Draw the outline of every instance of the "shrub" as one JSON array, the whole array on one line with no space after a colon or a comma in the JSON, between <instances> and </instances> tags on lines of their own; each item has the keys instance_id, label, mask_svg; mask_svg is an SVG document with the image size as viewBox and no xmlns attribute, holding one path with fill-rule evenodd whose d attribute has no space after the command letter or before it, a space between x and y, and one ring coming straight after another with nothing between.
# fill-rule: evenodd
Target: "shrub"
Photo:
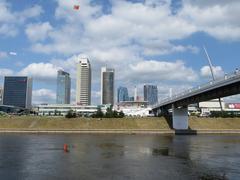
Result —
<instances>
[{"instance_id":1,"label":"shrub","mask_svg":"<svg viewBox=\"0 0 240 180\"><path fill-rule=\"evenodd\" d=\"M98 107L97 112L92 115L93 118L123 118L125 116L123 112L121 111L122 112L117 112L115 109L113 112L112 107L112 106L108 108L107 109L105 114L102 112L100 107Z\"/></svg>"},{"instance_id":2,"label":"shrub","mask_svg":"<svg viewBox=\"0 0 240 180\"><path fill-rule=\"evenodd\" d=\"M64 116L67 118L76 118L76 114L73 110L69 110L67 114Z\"/></svg>"}]
</instances>

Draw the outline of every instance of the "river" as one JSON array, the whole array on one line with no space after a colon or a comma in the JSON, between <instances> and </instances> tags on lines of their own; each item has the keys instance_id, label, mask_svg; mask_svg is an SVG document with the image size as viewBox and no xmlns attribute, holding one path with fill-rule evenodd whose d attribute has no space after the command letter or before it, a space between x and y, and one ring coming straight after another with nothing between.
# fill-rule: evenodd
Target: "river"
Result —
<instances>
[{"instance_id":1,"label":"river","mask_svg":"<svg viewBox=\"0 0 240 180\"><path fill-rule=\"evenodd\" d=\"M110 179L148 180L153 179L184 179L240 179L240 135L203 135L183 136L161 135L138 135L134 134L130 135L112 134L0 134L0 175L1 179L27 179L31 180L46 179L83 179L90 180L101 179L105 180ZM69 152L67 153L63 151L63 143L68 144Z\"/></svg>"}]
</instances>

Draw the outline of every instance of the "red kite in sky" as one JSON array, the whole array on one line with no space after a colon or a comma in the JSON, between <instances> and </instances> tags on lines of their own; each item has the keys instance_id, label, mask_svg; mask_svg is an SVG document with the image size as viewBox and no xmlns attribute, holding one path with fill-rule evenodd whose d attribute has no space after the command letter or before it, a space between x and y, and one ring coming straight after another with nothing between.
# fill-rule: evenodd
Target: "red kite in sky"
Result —
<instances>
[{"instance_id":1,"label":"red kite in sky","mask_svg":"<svg viewBox=\"0 0 240 180\"><path fill-rule=\"evenodd\" d=\"M78 5L74 5L73 9L78 10L79 10L80 6Z\"/></svg>"}]
</instances>

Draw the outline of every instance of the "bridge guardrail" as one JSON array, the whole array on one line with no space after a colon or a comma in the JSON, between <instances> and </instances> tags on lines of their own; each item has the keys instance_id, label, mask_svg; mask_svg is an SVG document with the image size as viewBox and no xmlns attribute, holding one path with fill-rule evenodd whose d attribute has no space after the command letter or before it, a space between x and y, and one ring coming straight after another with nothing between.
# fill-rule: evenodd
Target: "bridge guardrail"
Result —
<instances>
[{"instance_id":1,"label":"bridge guardrail","mask_svg":"<svg viewBox=\"0 0 240 180\"><path fill-rule=\"evenodd\" d=\"M223 78L218 78L213 81L211 81L207 83L200 85L196 87L191 88L181 92L173 95L170 97L165 98L158 104L153 107L156 107L160 105L165 104L172 101L176 99L180 99L185 96L188 95L188 96L197 92L201 90L201 91L209 88L213 86L218 84L218 85L225 82L229 81L230 79L234 79L238 77L240 77L240 71L236 71L230 74L225 74Z\"/></svg>"}]
</instances>

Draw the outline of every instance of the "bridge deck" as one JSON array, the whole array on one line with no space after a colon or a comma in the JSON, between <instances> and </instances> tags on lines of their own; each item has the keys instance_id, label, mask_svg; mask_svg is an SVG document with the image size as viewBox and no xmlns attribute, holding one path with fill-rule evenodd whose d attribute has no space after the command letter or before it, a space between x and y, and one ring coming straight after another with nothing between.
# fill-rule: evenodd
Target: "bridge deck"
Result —
<instances>
[{"instance_id":1,"label":"bridge deck","mask_svg":"<svg viewBox=\"0 0 240 180\"><path fill-rule=\"evenodd\" d=\"M154 106L153 105L153 109L157 109L168 105L173 104L176 102L185 100L185 99L200 95L214 90L217 89L229 86L229 85L240 82L240 72L236 72L228 75L225 75L224 78L220 78L202 85L187 90L177 94L175 94L171 97L165 98L167 99L162 100L162 102Z\"/></svg>"}]
</instances>

